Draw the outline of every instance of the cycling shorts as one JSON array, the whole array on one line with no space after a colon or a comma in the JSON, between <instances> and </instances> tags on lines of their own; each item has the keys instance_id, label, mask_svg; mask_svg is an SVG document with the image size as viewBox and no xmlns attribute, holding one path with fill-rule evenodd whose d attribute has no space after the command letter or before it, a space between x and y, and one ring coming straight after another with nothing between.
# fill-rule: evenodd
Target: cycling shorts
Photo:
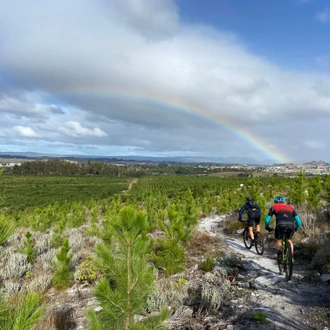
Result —
<instances>
[{"instance_id":1,"label":"cycling shorts","mask_svg":"<svg viewBox=\"0 0 330 330\"><path fill-rule=\"evenodd\" d=\"M249 227L252 227L254 223L258 225L260 222L260 218L256 218L254 219L248 218L247 223Z\"/></svg>"},{"instance_id":2,"label":"cycling shorts","mask_svg":"<svg viewBox=\"0 0 330 330\"><path fill-rule=\"evenodd\" d=\"M279 239L278 240L282 239L285 234L286 238L291 239L295 231L295 225L292 223L281 223L277 225L275 229L275 239Z\"/></svg>"}]
</instances>

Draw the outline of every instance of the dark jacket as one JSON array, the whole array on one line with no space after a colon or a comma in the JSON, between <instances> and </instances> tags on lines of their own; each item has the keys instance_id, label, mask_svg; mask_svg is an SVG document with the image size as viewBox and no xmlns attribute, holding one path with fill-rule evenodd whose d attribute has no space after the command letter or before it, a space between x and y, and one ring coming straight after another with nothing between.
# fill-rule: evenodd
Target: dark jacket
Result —
<instances>
[{"instance_id":1,"label":"dark jacket","mask_svg":"<svg viewBox=\"0 0 330 330\"><path fill-rule=\"evenodd\" d=\"M260 212L260 217L261 215L261 210L259 206L256 202L247 202L240 208L239 215L239 220L243 219L242 218L242 216L244 212L249 210L251 208L255 208L259 210Z\"/></svg>"}]
</instances>

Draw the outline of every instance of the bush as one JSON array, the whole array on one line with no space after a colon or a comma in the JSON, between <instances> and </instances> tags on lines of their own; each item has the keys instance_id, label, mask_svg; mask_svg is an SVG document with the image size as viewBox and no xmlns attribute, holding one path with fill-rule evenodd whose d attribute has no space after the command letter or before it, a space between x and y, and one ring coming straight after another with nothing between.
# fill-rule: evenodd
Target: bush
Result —
<instances>
[{"instance_id":1,"label":"bush","mask_svg":"<svg viewBox=\"0 0 330 330\"><path fill-rule=\"evenodd\" d=\"M209 255L199 264L199 268L204 271L209 272L213 270L215 259L211 256Z\"/></svg>"},{"instance_id":2,"label":"bush","mask_svg":"<svg viewBox=\"0 0 330 330\"><path fill-rule=\"evenodd\" d=\"M255 322L263 324L268 322L267 319L267 317L265 313L264 312L256 311L255 310L253 318Z\"/></svg>"}]
</instances>

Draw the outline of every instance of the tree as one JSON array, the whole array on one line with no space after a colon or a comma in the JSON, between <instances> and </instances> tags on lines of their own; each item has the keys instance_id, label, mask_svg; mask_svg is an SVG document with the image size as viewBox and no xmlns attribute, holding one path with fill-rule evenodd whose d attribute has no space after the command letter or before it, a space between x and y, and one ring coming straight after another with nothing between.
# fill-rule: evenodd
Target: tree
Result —
<instances>
[{"instance_id":1,"label":"tree","mask_svg":"<svg viewBox=\"0 0 330 330\"><path fill-rule=\"evenodd\" d=\"M147 226L146 215L144 211L140 211L130 206L126 206L121 209L118 215L107 219L106 233L107 241L97 245L96 250L97 257L96 266L104 274L104 278L97 283L94 292L97 299L102 307L102 311L97 314L93 311L88 312L91 329L131 329L138 328L138 321L134 320L134 315L141 313L145 310L149 293L153 290L153 283L155 282L154 269L147 261L151 246L146 230ZM142 329L150 329L147 324Z\"/></svg>"},{"instance_id":2,"label":"tree","mask_svg":"<svg viewBox=\"0 0 330 330\"><path fill-rule=\"evenodd\" d=\"M70 248L68 238L64 238L63 244L60 251L56 256L57 260L52 263L52 265L55 269L53 276L52 282L53 286L59 289L65 289L69 287L73 278L73 274L70 268L70 262L73 256L73 254L68 252L72 249Z\"/></svg>"},{"instance_id":3,"label":"tree","mask_svg":"<svg viewBox=\"0 0 330 330\"><path fill-rule=\"evenodd\" d=\"M294 180L290 191L289 196L291 203L298 205L301 205L306 201L307 197L306 191L307 185L306 181L305 176L302 170L301 169L297 176Z\"/></svg>"}]
</instances>

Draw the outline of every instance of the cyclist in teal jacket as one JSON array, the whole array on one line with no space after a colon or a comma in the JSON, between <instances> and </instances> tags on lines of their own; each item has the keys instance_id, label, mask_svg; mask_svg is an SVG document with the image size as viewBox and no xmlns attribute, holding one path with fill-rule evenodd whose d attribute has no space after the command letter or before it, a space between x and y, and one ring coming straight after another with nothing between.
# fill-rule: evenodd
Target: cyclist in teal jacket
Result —
<instances>
[{"instance_id":1,"label":"cyclist in teal jacket","mask_svg":"<svg viewBox=\"0 0 330 330\"><path fill-rule=\"evenodd\" d=\"M277 253L277 261L279 265L283 261L281 260L282 254L282 248L281 241L284 235L283 230L285 228L289 229L286 233L286 237L292 248L292 255L294 255L293 243L292 242L292 237L295 231L299 230L302 224L301 220L294 209L289 205L284 202L286 202L285 198L281 196L274 197L274 205L270 208L267 216L265 220L265 229L269 231L273 230L269 226L270 221L272 220L272 216L275 215L276 219L275 236L275 242Z\"/></svg>"}]
</instances>

